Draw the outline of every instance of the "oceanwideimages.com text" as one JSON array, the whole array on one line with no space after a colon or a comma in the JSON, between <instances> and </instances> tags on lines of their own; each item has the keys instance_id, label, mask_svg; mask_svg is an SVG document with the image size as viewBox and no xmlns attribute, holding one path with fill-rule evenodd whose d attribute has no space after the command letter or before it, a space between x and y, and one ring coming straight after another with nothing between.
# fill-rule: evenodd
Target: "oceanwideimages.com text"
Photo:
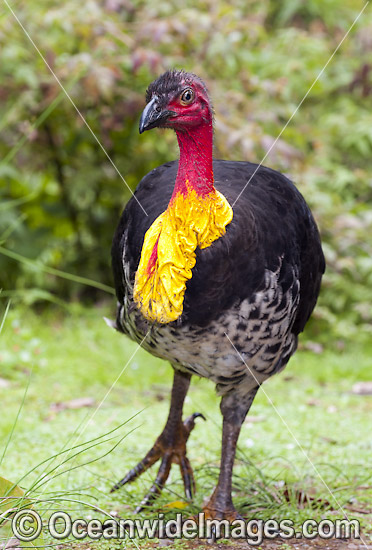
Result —
<instances>
[{"instance_id":1,"label":"oceanwideimages.com text","mask_svg":"<svg viewBox=\"0 0 372 550\"><path fill-rule=\"evenodd\" d=\"M43 519L35 510L25 509L17 512L14 516L12 522L12 529L15 536L22 541L32 541L39 537L43 529L46 529L51 537L57 540L63 540L70 537L80 540L116 539L120 540L138 538L142 539L149 538L189 539L200 538L219 538L246 539L250 545L260 545L264 539L279 539L286 540L294 538L311 540L317 537L324 539L355 539L360 538L360 526L357 520L338 519L334 520L323 519L319 522L313 519L305 520L300 528L295 528L293 520L289 519L277 520L272 519L266 520L253 519L249 520L237 519L232 522L207 518L200 512L196 518L185 518L181 513L177 514L175 519L166 519L163 513L154 519L121 519L109 518L105 520L80 518L74 519L67 513L63 511L54 512L49 518Z\"/></svg>"}]
</instances>

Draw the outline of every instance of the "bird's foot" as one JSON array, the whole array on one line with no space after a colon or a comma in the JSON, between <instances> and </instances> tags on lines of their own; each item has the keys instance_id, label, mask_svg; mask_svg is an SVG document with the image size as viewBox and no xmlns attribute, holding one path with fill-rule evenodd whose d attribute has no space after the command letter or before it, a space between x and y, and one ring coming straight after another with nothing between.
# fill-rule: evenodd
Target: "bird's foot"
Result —
<instances>
[{"instance_id":1,"label":"bird's foot","mask_svg":"<svg viewBox=\"0 0 372 550\"><path fill-rule=\"evenodd\" d=\"M225 490L218 484L215 488L212 494L207 503L203 508L203 512L206 519L216 519L220 520L224 519L230 522L236 519L243 519L241 515L237 512L233 504L231 496L231 490Z\"/></svg>"},{"instance_id":2,"label":"bird's foot","mask_svg":"<svg viewBox=\"0 0 372 550\"><path fill-rule=\"evenodd\" d=\"M175 428L167 423L163 431L156 441L154 445L146 455L135 467L130 470L122 480L115 484L111 491L111 493L127 483L132 482L156 462L161 459L160 467L154 483L139 505L135 508L135 513L141 512L144 508L152 503L161 492L169 475L172 463L179 464L184 485L186 498L191 500L195 490L195 483L192 469L189 461L186 455L186 444L190 434L195 425L195 419L198 417L206 418L200 413L194 413L183 422L180 422Z\"/></svg>"},{"instance_id":3,"label":"bird's foot","mask_svg":"<svg viewBox=\"0 0 372 550\"><path fill-rule=\"evenodd\" d=\"M238 513L233 504L231 499L231 495L227 494L219 490L218 485L207 503L204 507L202 511L206 528L207 543L213 543L218 539L226 536L229 529L226 525L226 520L230 525L230 529L235 520L244 520L244 518ZM208 520L219 520L220 523L212 521L210 527L207 526Z\"/></svg>"}]
</instances>

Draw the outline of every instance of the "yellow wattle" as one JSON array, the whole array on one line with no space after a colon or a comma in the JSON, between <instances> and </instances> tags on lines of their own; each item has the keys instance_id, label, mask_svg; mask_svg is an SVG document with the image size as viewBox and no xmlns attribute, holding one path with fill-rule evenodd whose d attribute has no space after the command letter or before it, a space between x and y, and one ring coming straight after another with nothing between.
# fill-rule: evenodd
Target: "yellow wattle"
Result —
<instances>
[{"instance_id":1,"label":"yellow wattle","mask_svg":"<svg viewBox=\"0 0 372 550\"><path fill-rule=\"evenodd\" d=\"M230 223L233 217L232 208L224 196L216 190L203 197L197 195L195 191L189 188L186 196L181 193L176 195L168 206L167 210L160 215L146 232L142 249L140 261L136 275L134 289L134 299L138 307L145 318L152 322L167 323L174 321L182 314L184 296L187 281L192 278L192 270L196 262L195 248L205 248L209 246L226 232L226 225ZM157 253L156 262L152 265L152 255L157 242Z\"/></svg>"}]
</instances>

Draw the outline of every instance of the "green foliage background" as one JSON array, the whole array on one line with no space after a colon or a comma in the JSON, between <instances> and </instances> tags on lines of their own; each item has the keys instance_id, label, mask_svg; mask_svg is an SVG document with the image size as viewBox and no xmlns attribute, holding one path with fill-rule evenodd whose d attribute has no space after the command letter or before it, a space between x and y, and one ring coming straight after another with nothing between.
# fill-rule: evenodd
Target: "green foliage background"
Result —
<instances>
[{"instance_id":1,"label":"green foliage background","mask_svg":"<svg viewBox=\"0 0 372 550\"><path fill-rule=\"evenodd\" d=\"M10 5L129 185L133 190L142 176L155 166L177 156L176 140L171 132L138 134L138 120L148 83L167 68L183 68L199 74L208 83L216 113L215 157L260 162L365 4L354 0L271 0L187 1L180 4L174 0L89 0L85 2L44 0L12 1ZM3 298L16 295L30 304L43 300L98 300L103 292L45 272L43 265L111 285L110 248L112 235L121 210L131 194L19 25L4 2L0 6L0 178L1 184L0 247L0 283ZM320 340L370 337L372 321L372 175L371 170L372 136L371 92L372 88L372 7L367 7L263 163L290 175L310 203L321 230L328 267L312 330Z\"/></svg>"}]
</instances>

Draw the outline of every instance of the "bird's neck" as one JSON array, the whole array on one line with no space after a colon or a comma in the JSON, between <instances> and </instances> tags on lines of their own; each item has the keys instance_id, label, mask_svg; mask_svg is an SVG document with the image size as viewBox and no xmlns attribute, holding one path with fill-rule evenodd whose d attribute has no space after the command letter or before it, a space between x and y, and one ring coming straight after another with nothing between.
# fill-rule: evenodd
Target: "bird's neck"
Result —
<instances>
[{"instance_id":1,"label":"bird's neck","mask_svg":"<svg viewBox=\"0 0 372 550\"><path fill-rule=\"evenodd\" d=\"M211 121L204 124L181 131L176 131L180 152L179 166L174 189L171 201L179 194L187 195L193 189L198 196L203 197L214 191L213 162L212 152L213 148L213 127Z\"/></svg>"},{"instance_id":2,"label":"bird's neck","mask_svg":"<svg viewBox=\"0 0 372 550\"><path fill-rule=\"evenodd\" d=\"M166 210L152 224L145 235L134 287L133 298L145 318L149 321L163 324L176 321L182 313L187 281L192 277L192 271L196 262L196 248L205 249L225 234L227 226L233 218L233 211L226 198L214 188L213 181L212 148L213 136L212 123L191 128L186 132L176 131L180 148L180 161L173 194Z\"/></svg>"}]
</instances>

